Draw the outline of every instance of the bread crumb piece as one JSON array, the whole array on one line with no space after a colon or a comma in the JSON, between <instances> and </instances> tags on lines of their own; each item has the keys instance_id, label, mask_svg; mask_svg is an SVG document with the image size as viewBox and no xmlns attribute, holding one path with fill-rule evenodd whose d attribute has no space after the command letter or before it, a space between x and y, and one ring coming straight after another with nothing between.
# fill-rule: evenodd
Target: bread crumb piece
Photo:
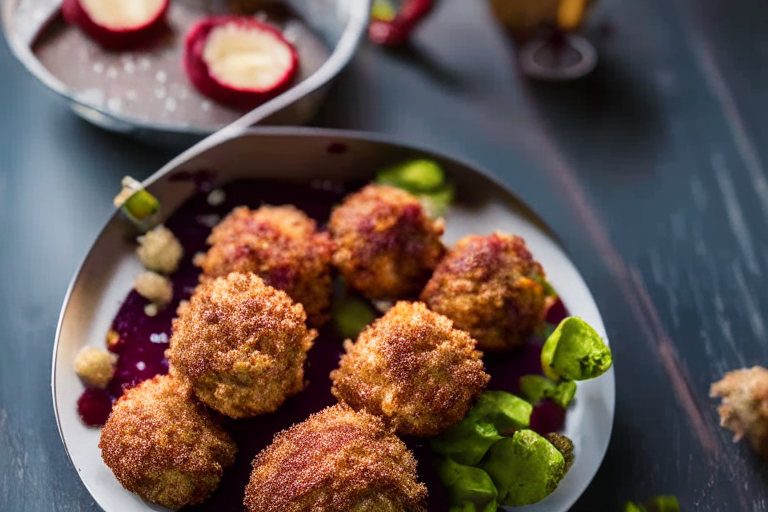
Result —
<instances>
[{"instance_id":1,"label":"bread crumb piece","mask_svg":"<svg viewBox=\"0 0 768 512\"><path fill-rule=\"evenodd\" d=\"M171 281L167 278L155 272L147 271L141 274L137 279L134 286L136 291L143 297L159 306L167 305L172 300L173 294L173 286Z\"/></svg>"},{"instance_id":2,"label":"bread crumb piece","mask_svg":"<svg viewBox=\"0 0 768 512\"><path fill-rule=\"evenodd\" d=\"M114 374L114 368L117 360L117 356L102 349L91 347L85 347L79 353L75 361L75 371L88 385L96 388L103 389L107 386Z\"/></svg>"},{"instance_id":3,"label":"bread crumb piece","mask_svg":"<svg viewBox=\"0 0 768 512\"><path fill-rule=\"evenodd\" d=\"M119 343L120 339L119 334L117 331L110 329L107 334L106 339L106 345L108 349L112 349Z\"/></svg>"},{"instance_id":4,"label":"bread crumb piece","mask_svg":"<svg viewBox=\"0 0 768 512\"><path fill-rule=\"evenodd\" d=\"M741 369L727 373L719 382L713 384L710 391L710 397L722 397L722 404L718 409L722 426L734 432L734 443L746 436L754 449L763 457L768 458L768 370L758 366L748 369Z\"/></svg>"},{"instance_id":5,"label":"bread crumb piece","mask_svg":"<svg viewBox=\"0 0 768 512\"><path fill-rule=\"evenodd\" d=\"M147 269L166 274L170 274L176 271L184 252L182 245L171 231L163 225L159 225L138 239L140 245L137 249L137 255Z\"/></svg>"},{"instance_id":6,"label":"bread crumb piece","mask_svg":"<svg viewBox=\"0 0 768 512\"><path fill-rule=\"evenodd\" d=\"M156 316L158 312L158 308L157 304L153 303L152 303L145 305L144 312L146 316L152 317Z\"/></svg>"},{"instance_id":7,"label":"bread crumb piece","mask_svg":"<svg viewBox=\"0 0 768 512\"><path fill-rule=\"evenodd\" d=\"M207 199L207 203L211 206L218 206L222 204L226 199L226 194L224 190L220 189L214 189L208 194Z\"/></svg>"}]
</instances>

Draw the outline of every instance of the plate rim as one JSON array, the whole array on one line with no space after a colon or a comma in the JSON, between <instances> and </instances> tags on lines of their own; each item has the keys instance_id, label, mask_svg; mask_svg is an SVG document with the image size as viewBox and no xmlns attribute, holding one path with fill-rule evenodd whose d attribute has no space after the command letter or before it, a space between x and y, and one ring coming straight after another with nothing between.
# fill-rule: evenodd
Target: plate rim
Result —
<instances>
[{"instance_id":1,"label":"plate rim","mask_svg":"<svg viewBox=\"0 0 768 512\"><path fill-rule=\"evenodd\" d=\"M349 130L327 128L305 127L258 126L247 129L216 140L216 144L203 147L198 151L188 151L183 154L185 161L218 145L241 137L254 136L315 136L329 138L344 138L393 145L407 150L435 156L452 161L467 168L493 183L517 202L526 210L526 214L563 252L581 280L594 304L600 323L599 327L606 332L605 323L592 293L578 268L572 261L569 253L556 233L542 217L514 189L485 167L477 164L470 159L459 157L427 144L418 144L400 141L397 137L386 134ZM70 281L65 294L57 323L52 353L51 372L51 383L52 403L58 432L68 458L73 467L77 470L80 480L99 507L105 510L95 498L90 486L83 478L75 464L63 433L56 392L57 358L64 320L71 298L72 293L95 244L102 236L111 222L119 213L119 209L115 208L102 225L76 269ZM586 487L565 501L566 511L582 496L602 465L608 450L612 436L615 419L616 399L615 364L600 378L609 380L611 399L609 405L609 414L610 418L605 443L598 457L598 461L588 478ZM175 171L184 163L178 156L141 182L142 187L148 187L169 173ZM606 333L606 344L611 345ZM514 510L507 507L499 507L505 510Z\"/></svg>"}]
</instances>

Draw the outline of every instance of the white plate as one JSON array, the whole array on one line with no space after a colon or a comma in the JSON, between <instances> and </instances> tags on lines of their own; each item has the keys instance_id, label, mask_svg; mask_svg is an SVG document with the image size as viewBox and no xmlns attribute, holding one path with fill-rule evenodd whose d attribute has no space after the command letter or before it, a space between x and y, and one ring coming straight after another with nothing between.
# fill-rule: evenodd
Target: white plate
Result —
<instances>
[{"instance_id":1,"label":"white plate","mask_svg":"<svg viewBox=\"0 0 768 512\"><path fill-rule=\"evenodd\" d=\"M393 143L379 137L337 131L300 128L259 128L227 139L210 148L182 155L145 182L147 189L161 200L165 218L195 192L193 184L167 179L175 171L216 170L215 186L241 178L268 178L301 181L320 179L351 180L370 179L378 168L415 156L431 157L444 165L459 192L458 201L447 217L446 244L451 245L461 237L471 233L488 234L496 230L508 231L523 237L572 315L581 316L607 340L604 325L593 298L582 278L548 227L516 196L482 172L463 163L434 153ZM148 504L123 488L102 461L98 447L99 430L84 426L76 412L76 402L84 387L72 369L76 354L85 344L103 348L105 336L121 302L129 291L141 266L134 254L134 230L117 215L113 215L93 245L71 284L61 312L54 349L52 376L53 401L60 432L67 451L83 482L99 505L107 512L138 512L163 509ZM574 440L576 457L573 467L554 493L539 504L515 508L520 512L566 512L582 494L598 470L608 446L612 428L615 403L614 373L612 369L598 379L579 383L574 406L569 410L564 434ZM331 145L346 151L328 151Z\"/></svg>"}]
</instances>

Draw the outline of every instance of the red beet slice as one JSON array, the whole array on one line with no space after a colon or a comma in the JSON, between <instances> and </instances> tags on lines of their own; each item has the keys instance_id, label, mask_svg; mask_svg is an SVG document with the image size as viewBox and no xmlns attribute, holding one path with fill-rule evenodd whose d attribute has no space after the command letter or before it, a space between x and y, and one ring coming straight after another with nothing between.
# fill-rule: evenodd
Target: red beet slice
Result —
<instances>
[{"instance_id":1,"label":"red beet slice","mask_svg":"<svg viewBox=\"0 0 768 512\"><path fill-rule=\"evenodd\" d=\"M186 72L193 85L203 94L218 102L237 108L249 110L273 98L288 89L294 80L298 70L298 56L295 49L275 28L251 18L226 16L206 18L191 28L186 38L184 61Z\"/></svg>"},{"instance_id":2,"label":"red beet slice","mask_svg":"<svg viewBox=\"0 0 768 512\"><path fill-rule=\"evenodd\" d=\"M66 21L79 26L81 30L105 48L118 50L142 46L151 42L166 29L166 15L170 0L63 0L62 13Z\"/></svg>"}]
</instances>

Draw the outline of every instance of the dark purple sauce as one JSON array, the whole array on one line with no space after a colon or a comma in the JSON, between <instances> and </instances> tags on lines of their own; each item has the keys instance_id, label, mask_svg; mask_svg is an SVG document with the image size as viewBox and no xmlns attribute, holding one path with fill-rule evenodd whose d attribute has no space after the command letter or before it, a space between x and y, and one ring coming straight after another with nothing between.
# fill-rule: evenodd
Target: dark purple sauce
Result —
<instances>
[{"instance_id":1,"label":"dark purple sauce","mask_svg":"<svg viewBox=\"0 0 768 512\"><path fill-rule=\"evenodd\" d=\"M134 291L130 292L115 317L111 328L119 334L119 341L109 349L120 356L115 375L106 392L87 390L78 402L78 409L87 425L99 425L105 422L113 402L127 389L154 375L168 373L168 363L164 356L170 336L172 320L179 302L190 297L198 280L199 270L191 263L195 254L206 250L206 239L213 225L235 207L243 205L256 208L263 204L279 205L292 204L304 211L322 226L329 218L332 206L340 201L348 189L339 184L322 183L316 187L291 183L247 180L231 183L225 187L226 200L218 206L209 206L203 193L184 204L166 223L184 246L185 254L178 271L172 276L174 287L173 301L152 318L143 313L147 301ZM227 469L219 487L204 504L182 509L188 511L243 512L242 498L251 472L251 462L256 454L271 443L274 434L304 420L310 415L336 403L330 391L329 373L337 367L339 358L343 351L341 337L328 325L322 329L309 355L305 375L310 384L303 392L289 399L274 414L241 420L225 419L225 427L237 444L238 452L235 463ZM492 377L488 388L518 393L518 378L524 374L541 373L540 356L542 339L532 339L528 345L510 354L487 354L485 358L486 370ZM404 439L417 457L419 476L429 489L429 511L445 512L448 508L445 492L433 468L433 458L427 441L423 439ZM535 409L532 420L541 434L563 429L565 414L562 409L542 404ZM550 310L546 321L556 324L568 313L559 301Z\"/></svg>"}]
</instances>

